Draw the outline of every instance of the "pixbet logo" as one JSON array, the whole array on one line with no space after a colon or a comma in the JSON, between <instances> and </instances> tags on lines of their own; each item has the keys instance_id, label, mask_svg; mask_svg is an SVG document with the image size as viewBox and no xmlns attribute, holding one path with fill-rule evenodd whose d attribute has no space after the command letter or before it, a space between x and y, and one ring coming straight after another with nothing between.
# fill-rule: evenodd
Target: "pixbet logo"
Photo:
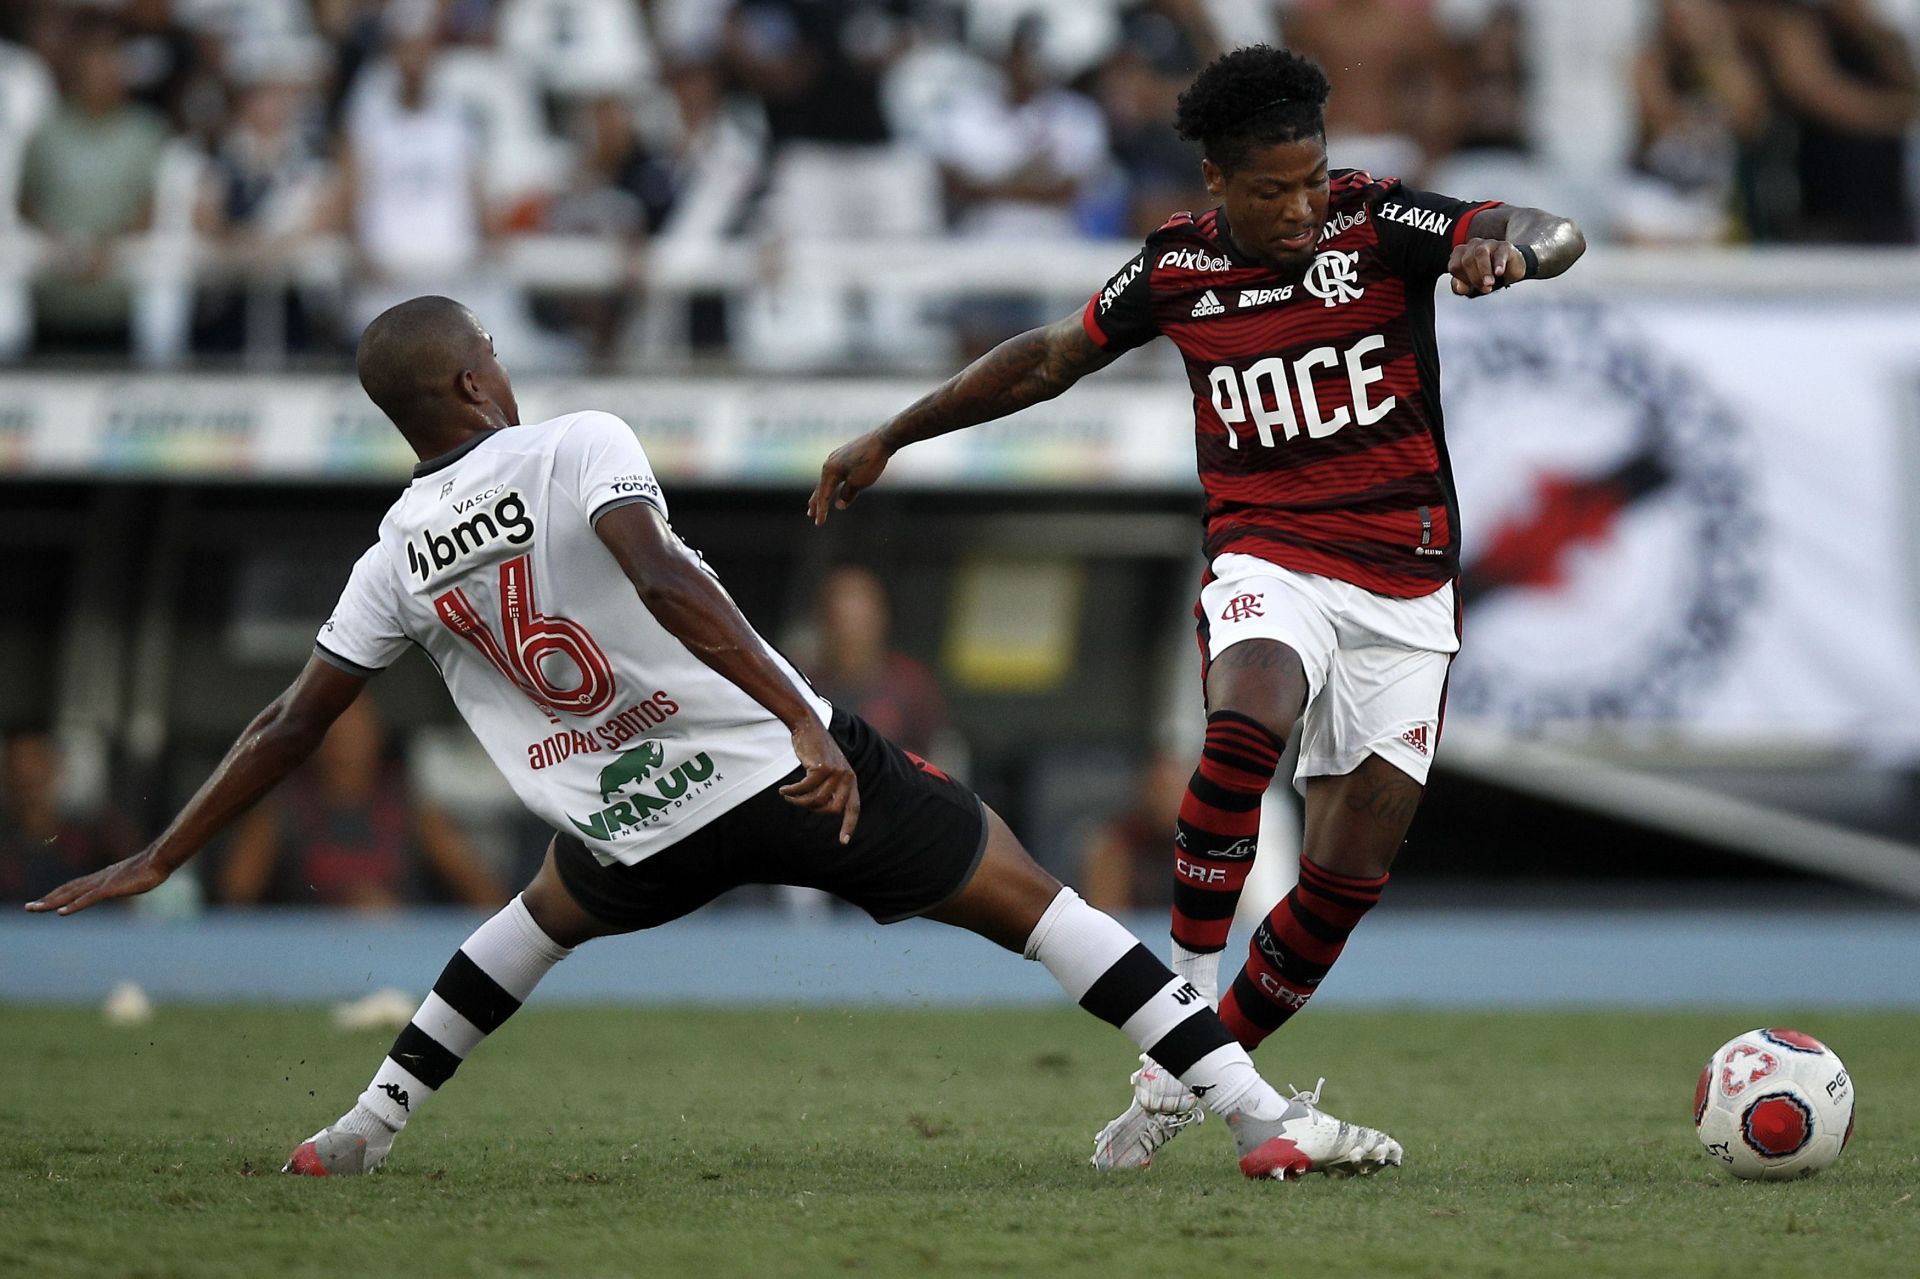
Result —
<instances>
[{"instance_id":1,"label":"pixbet logo","mask_svg":"<svg viewBox=\"0 0 1920 1279\"><path fill-rule=\"evenodd\" d=\"M1325 306L1330 308L1362 297L1365 287L1357 284L1359 252L1332 251L1317 255L1307 273L1304 283L1310 293L1323 299Z\"/></svg>"},{"instance_id":2,"label":"pixbet logo","mask_svg":"<svg viewBox=\"0 0 1920 1279\"><path fill-rule=\"evenodd\" d=\"M1162 254L1157 263L1157 268L1170 268L1194 271L1217 272L1231 270L1233 264L1224 256L1209 255L1204 250L1170 250Z\"/></svg>"},{"instance_id":3,"label":"pixbet logo","mask_svg":"<svg viewBox=\"0 0 1920 1279\"><path fill-rule=\"evenodd\" d=\"M1319 239L1324 242L1366 222L1368 214L1365 208L1355 211L1338 214L1330 218L1324 226Z\"/></svg>"}]
</instances>

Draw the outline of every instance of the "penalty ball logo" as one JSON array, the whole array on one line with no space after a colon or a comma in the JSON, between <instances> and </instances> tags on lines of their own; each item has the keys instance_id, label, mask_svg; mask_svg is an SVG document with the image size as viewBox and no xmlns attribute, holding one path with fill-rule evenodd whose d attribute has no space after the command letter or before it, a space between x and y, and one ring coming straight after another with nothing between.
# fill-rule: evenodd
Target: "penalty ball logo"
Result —
<instances>
[{"instance_id":1,"label":"penalty ball logo","mask_svg":"<svg viewBox=\"0 0 1920 1279\"><path fill-rule=\"evenodd\" d=\"M1769 1077L1778 1071L1780 1063L1778 1058L1750 1044L1734 1045L1725 1055L1720 1066L1720 1089L1727 1097L1737 1097L1751 1085Z\"/></svg>"}]
</instances>

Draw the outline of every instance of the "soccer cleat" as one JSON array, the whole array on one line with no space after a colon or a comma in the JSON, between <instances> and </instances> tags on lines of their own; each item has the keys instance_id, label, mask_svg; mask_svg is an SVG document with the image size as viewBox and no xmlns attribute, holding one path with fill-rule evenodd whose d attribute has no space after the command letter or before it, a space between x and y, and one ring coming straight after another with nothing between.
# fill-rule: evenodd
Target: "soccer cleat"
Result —
<instances>
[{"instance_id":1,"label":"soccer cleat","mask_svg":"<svg viewBox=\"0 0 1920 1279\"><path fill-rule=\"evenodd\" d=\"M1149 1055L1141 1054L1141 1068L1130 1077L1134 1090L1135 1103L1143 1110L1158 1114L1181 1114L1198 1109L1200 1105L1198 1098L1175 1076L1153 1061Z\"/></svg>"},{"instance_id":2,"label":"soccer cleat","mask_svg":"<svg viewBox=\"0 0 1920 1279\"><path fill-rule=\"evenodd\" d=\"M1203 1122L1206 1113L1197 1106L1184 1112L1160 1113L1147 1111L1136 1101L1121 1115L1107 1125L1095 1136L1095 1152L1089 1161L1094 1168L1104 1171L1149 1167L1154 1153L1185 1128Z\"/></svg>"},{"instance_id":3,"label":"soccer cleat","mask_svg":"<svg viewBox=\"0 0 1920 1279\"><path fill-rule=\"evenodd\" d=\"M330 1126L322 1130L296 1148L281 1171L288 1174L319 1177L357 1175L376 1171L383 1165L391 1144L391 1138L378 1150L373 1149L365 1136L340 1130Z\"/></svg>"},{"instance_id":4,"label":"soccer cleat","mask_svg":"<svg viewBox=\"0 0 1920 1279\"><path fill-rule=\"evenodd\" d=\"M1404 1155L1401 1145L1383 1132L1343 1122L1317 1108L1323 1078L1312 1092L1295 1092L1278 1118L1259 1119L1242 1112L1226 1117L1239 1151L1241 1171L1248 1178L1290 1180L1315 1171L1335 1176L1366 1175L1386 1166L1400 1166Z\"/></svg>"}]
</instances>

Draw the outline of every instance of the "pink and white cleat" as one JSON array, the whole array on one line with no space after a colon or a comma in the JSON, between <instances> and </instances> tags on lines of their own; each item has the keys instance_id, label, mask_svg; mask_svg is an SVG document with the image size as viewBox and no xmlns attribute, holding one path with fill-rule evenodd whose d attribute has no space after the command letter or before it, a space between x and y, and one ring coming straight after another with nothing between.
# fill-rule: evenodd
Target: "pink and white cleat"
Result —
<instances>
[{"instance_id":1,"label":"pink and white cleat","mask_svg":"<svg viewBox=\"0 0 1920 1279\"><path fill-rule=\"evenodd\" d=\"M357 1175L374 1172L383 1165L392 1143L390 1138L378 1151L374 1149L365 1136L329 1126L298 1146L281 1170L285 1174L321 1177Z\"/></svg>"},{"instance_id":2,"label":"pink and white cleat","mask_svg":"<svg viewBox=\"0 0 1920 1279\"><path fill-rule=\"evenodd\" d=\"M1314 1171L1334 1176L1368 1175L1386 1166L1401 1166L1404 1149L1384 1132L1343 1122L1317 1108L1323 1078L1310 1093L1295 1092L1277 1118L1257 1118L1243 1112L1229 1115L1226 1120L1240 1154L1240 1170L1251 1179L1292 1180Z\"/></svg>"}]
</instances>

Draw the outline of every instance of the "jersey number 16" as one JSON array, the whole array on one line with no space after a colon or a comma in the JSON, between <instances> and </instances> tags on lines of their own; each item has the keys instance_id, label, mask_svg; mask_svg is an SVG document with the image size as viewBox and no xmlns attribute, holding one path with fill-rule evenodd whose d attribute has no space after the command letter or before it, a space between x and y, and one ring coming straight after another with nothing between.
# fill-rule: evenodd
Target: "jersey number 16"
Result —
<instances>
[{"instance_id":1,"label":"jersey number 16","mask_svg":"<svg viewBox=\"0 0 1920 1279\"><path fill-rule=\"evenodd\" d=\"M497 636L467 595L457 587L433 599L438 617L457 635L473 644L483 656L557 723L559 711L585 717L608 710L616 695L611 663L583 626L569 619L541 614L537 608L530 556L522 555L502 563L498 571L501 635Z\"/></svg>"}]
</instances>

